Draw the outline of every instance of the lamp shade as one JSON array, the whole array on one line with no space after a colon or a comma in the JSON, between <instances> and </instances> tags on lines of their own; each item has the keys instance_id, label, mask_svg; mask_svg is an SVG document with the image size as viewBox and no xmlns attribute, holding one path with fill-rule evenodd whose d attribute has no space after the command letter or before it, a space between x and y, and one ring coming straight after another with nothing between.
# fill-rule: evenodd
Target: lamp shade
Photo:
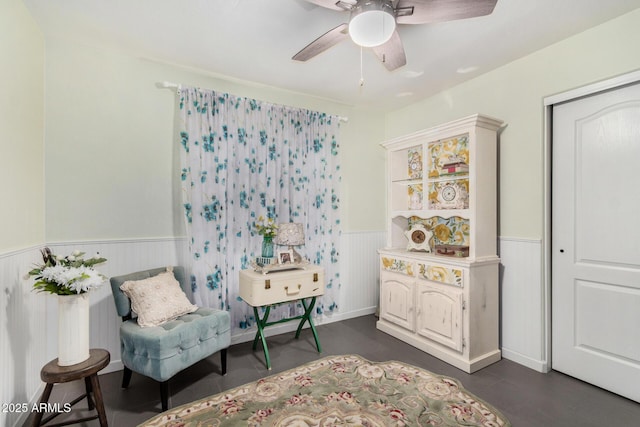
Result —
<instances>
[{"instance_id":1,"label":"lamp shade","mask_svg":"<svg viewBox=\"0 0 640 427\"><path fill-rule=\"evenodd\" d=\"M365 47L373 47L381 45L387 42L391 37L395 30L396 24L393 8L389 0L368 0L359 2L352 10L349 25L349 35L356 44Z\"/></svg>"},{"instance_id":2,"label":"lamp shade","mask_svg":"<svg viewBox=\"0 0 640 427\"><path fill-rule=\"evenodd\" d=\"M304 231L303 224L299 223L283 223L278 225L278 232L276 238L275 243L281 245L298 246L304 244Z\"/></svg>"}]
</instances>

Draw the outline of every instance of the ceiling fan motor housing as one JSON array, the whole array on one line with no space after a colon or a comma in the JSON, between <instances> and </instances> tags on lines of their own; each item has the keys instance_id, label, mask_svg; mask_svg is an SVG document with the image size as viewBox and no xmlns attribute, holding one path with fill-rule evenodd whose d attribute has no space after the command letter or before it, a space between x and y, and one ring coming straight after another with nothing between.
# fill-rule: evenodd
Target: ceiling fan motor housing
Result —
<instances>
[{"instance_id":1,"label":"ceiling fan motor housing","mask_svg":"<svg viewBox=\"0 0 640 427\"><path fill-rule=\"evenodd\" d=\"M436 23L484 16L492 13L498 0L305 0L308 2L338 12L349 12L351 16L348 23L342 23L323 34L294 55L292 59L299 61L307 61L341 42L350 38L358 45L371 49L388 71L393 71L407 64L404 48L396 26Z\"/></svg>"},{"instance_id":2,"label":"ceiling fan motor housing","mask_svg":"<svg viewBox=\"0 0 640 427\"><path fill-rule=\"evenodd\" d=\"M359 0L355 6L351 9L351 15L349 25L349 34L354 42L359 45L365 47L373 47L381 45L387 42L393 34L396 26L395 15L391 0Z\"/></svg>"}]
</instances>

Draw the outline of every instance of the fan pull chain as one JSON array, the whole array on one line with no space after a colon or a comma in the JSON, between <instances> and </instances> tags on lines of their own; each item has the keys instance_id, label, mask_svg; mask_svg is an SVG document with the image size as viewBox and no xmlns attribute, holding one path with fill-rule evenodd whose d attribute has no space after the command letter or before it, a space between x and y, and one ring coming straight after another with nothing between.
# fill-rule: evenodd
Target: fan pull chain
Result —
<instances>
[{"instance_id":1,"label":"fan pull chain","mask_svg":"<svg viewBox=\"0 0 640 427\"><path fill-rule=\"evenodd\" d=\"M363 49L361 45L360 48L360 79L359 83L360 87L363 87L364 86L363 67Z\"/></svg>"}]
</instances>

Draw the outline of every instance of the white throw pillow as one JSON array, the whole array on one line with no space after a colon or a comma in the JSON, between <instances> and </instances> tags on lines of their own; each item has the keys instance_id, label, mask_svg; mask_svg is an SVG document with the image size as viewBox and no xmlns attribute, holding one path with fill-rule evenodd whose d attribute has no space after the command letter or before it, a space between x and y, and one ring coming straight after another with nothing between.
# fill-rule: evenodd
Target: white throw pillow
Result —
<instances>
[{"instance_id":1,"label":"white throw pillow","mask_svg":"<svg viewBox=\"0 0 640 427\"><path fill-rule=\"evenodd\" d=\"M132 311L136 313L138 317L137 322L141 327L158 326L182 315L196 311L199 308L191 303L175 278L172 270L167 268L167 271L146 279L125 282L119 287L131 300Z\"/></svg>"}]
</instances>

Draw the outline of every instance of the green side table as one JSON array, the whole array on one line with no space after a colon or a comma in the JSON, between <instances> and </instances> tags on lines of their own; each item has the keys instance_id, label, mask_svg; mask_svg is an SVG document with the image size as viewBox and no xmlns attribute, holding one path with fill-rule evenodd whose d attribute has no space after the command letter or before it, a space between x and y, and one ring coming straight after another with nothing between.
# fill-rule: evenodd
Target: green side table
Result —
<instances>
[{"instance_id":1,"label":"green side table","mask_svg":"<svg viewBox=\"0 0 640 427\"><path fill-rule=\"evenodd\" d=\"M316 303L316 297L324 294L324 270L320 266L305 263L304 267L294 268L290 270L281 270L264 274L250 270L241 270L240 275L240 295L243 300L253 307L255 317L258 329L253 342L253 351L257 349L258 340L262 343L267 368L271 370L271 362L265 335L265 328L272 325L299 320L295 338L299 338L302 329L307 322L313 335L318 352L321 352L321 347L315 326L313 322L312 313ZM304 309L304 314L297 316L282 319L272 322L267 321L272 306L296 300L300 300ZM259 314L259 308L264 308L264 314L262 319Z\"/></svg>"}]
</instances>

